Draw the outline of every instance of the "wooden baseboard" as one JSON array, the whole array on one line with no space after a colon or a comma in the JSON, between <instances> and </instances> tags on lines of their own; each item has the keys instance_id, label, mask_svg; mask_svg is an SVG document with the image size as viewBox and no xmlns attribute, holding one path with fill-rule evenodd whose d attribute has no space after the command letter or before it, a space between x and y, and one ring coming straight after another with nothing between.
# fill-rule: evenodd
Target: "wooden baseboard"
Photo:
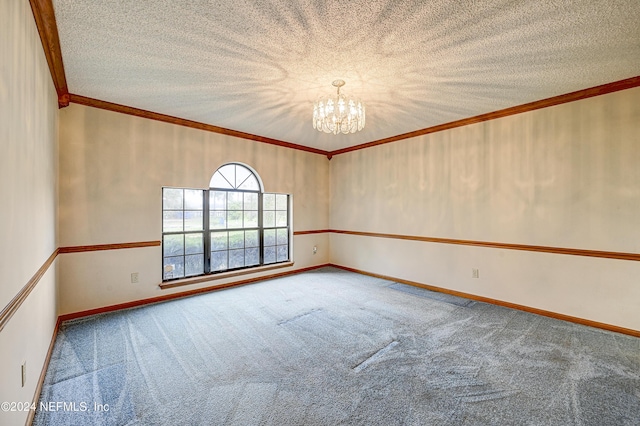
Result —
<instances>
[{"instance_id":1,"label":"wooden baseboard","mask_svg":"<svg viewBox=\"0 0 640 426\"><path fill-rule=\"evenodd\" d=\"M505 307L535 314L560 320L574 323L636 337L640 337L640 331L586 319L572 316L513 303L448 289L398 278L370 272L335 264L328 264L331 266L348 271L370 276L400 283L422 288L429 290L452 295L468 299Z\"/></svg>"},{"instance_id":2,"label":"wooden baseboard","mask_svg":"<svg viewBox=\"0 0 640 426\"><path fill-rule=\"evenodd\" d=\"M328 266L330 264L322 264L291 271L254 278L242 280L210 287L182 292L164 296L130 302L58 316L52 335L50 343L42 368L33 397L33 403L38 407L39 399L50 362L58 331L62 322L69 320L140 306L186 297L202 293L215 291L249 284L261 281L280 277L309 271ZM35 411L30 409L25 425L29 426L33 423L35 415Z\"/></svg>"},{"instance_id":3,"label":"wooden baseboard","mask_svg":"<svg viewBox=\"0 0 640 426\"><path fill-rule=\"evenodd\" d=\"M309 271L329 266L352 272L383 279L473 300L523 311L543 316L605 330L615 332L640 338L640 331L599 322L571 316L499 300L425 284L361 270L336 264L329 263L271 275L243 280L159 297L146 299L98 308L59 316L56 323L48 350L34 394L33 401L37 407L60 325L64 321L156 303L239 286L280 277ZM31 425L34 419L35 411L31 410L26 421L27 426Z\"/></svg>"},{"instance_id":4,"label":"wooden baseboard","mask_svg":"<svg viewBox=\"0 0 640 426\"><path fill-rule=\"evenodd\" d=\"M33 402L36 406L36 410L30 410L25 424L26 426L30 426L33 422L37 408L38 408L39 399L47 372L50 361L61 321L60 317L58 317L54 328L50 343L42 368L33 397Z\"/></svg>"},{"instance_id":5,"label":"wooden baseboard","mask_svg":"<svg viewBox=\"0 0 640 426\"><path fill-rule=\"evenodd\" d=\"M145 299L62 315L58 318L59 322L110 312L142 306L195 295L249 284L261 281L309 271L329 266L352 272L423 288L429 290L452 295L495 305L523 311L547 317L623 334L640 338L640 331L591 320L504 301L426 284L362 270L332 263L328 263L270 275L240 280L228 283L151 298Z\"/></svg>"},{"instance_id":6,"label":"wooden baseboard","mask_svg":"<svg viewBox=\"0 0 640 426\"><path fill-rule=\"evenodd\" d=\"M171 300L224 289L241 286L262 281L305 272L328 266L330 264L322 264L314 266L263 276L245 279L227 283L161 296L139 300L108 306L62 315L59 318L61 322L105 313L137 307L145 305L163 302Z\"/></svg>"}]
</instances>

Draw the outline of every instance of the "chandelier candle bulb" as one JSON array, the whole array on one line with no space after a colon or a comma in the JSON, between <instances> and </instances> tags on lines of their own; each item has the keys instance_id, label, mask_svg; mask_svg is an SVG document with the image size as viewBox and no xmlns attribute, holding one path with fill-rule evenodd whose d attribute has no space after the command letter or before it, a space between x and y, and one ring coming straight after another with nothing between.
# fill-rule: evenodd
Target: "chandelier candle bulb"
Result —
<instances>
[{"instance_id":1,"label":"chandelier candle bulb","mask_svg":"<svg viewBox=\"0 0 640 426\"><path fill-rule=\"evenodd\" d=\"M346 84L343 80L336 80L331 84L338 89L335 97L321 97L318 101L314 103L313 118L313 127L319 131L336 135L339 133L347 134L354 133L363 129L365 124L365 106L360 100L351 98L347 95L340 92L340 88Z\"/></svg>"}]
</instances>

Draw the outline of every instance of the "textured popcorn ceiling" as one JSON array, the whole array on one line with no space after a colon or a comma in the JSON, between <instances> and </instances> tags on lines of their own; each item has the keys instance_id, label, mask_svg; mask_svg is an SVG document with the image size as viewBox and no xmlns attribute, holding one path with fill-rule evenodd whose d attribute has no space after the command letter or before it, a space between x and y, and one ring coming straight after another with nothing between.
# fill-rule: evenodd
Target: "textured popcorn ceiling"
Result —
<instances>
[{"instance_id":1,"label":"textured popcorn ceiling","mask_svg":"<svg viewBox=\"0 0 640 426\"><path fill-rule=\"evenodd\" d=\"M415 1L372 0L345 1L265 0L252 1L102 0L53 0L70 93L72 93L326 150L343 148L606 83L640 75L640 0L617 0L459 1L455 0ZM320 95L335 91L330 82L339 77L347 82L343 92L360 97L367 105L367 125L361 133L333 136L312 129L311 114L314 100Z\"/></svg>"}]
</instances>

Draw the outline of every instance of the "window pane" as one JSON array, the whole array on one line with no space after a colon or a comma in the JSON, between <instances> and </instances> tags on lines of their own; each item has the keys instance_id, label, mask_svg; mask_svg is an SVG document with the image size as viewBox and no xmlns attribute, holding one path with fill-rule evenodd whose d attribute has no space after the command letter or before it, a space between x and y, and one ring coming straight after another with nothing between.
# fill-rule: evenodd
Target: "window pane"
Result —
<instances>
[{"instance_id":1,"label":"window pane","mask_svg":"<svg viewBox=\"0 0 640 426\"><path fill-rule=\"evenodd\" d=\"M203 211L184 211L185 219L184 224L185 228L185 231L203 230Z\"/></svg>"},{"instance_id":2,"label":"window pane","mask_svg":"<svg viewBox=\"0 0 640 426\"><path fill-rule=\"evenodd\" d=\"M252 175L251 171L246 168L245 167L236 165L235 170L236 174L235 179L236 177L235 186L236 188L240 188L240 187L246 180L248 178Z\"/></svg>"},{"instance_id":3,"label":"window pane","mask_svg":"<svg viewBox=\"0 0 640 426\"><path fill-rule=\"evenodd\" d=\"M287 211L277 211L276 214L276 226L287 226Z\"/></svg>"},{"instance_id":4,"label":"window pane","mask_svg":"<svg viewBox=\"0 0 640 426\"><path fill-rule=\"evenodd\" d=\"M228 247L228 232L211 232L211 251L226 250Z\"/></svg>"},{"instance_id":5,"label":"window pane","mask_svg":"<svg viewBox=\"0 0 640 426\"><path fill-rule=\"evenodd\" d=\"M258 212L256 211L245 211L244 214L244 227L247 228L253 228L251 227L257 228L258 226Z\"/></svg>"},{"instance_id":6,"label":"window pane","mask_svg":"<svg viewBox=\"0 0 640 426\"><path fill-rule=\"evenodd\" d=\"M211 252L211 271L218 271L228 269L228 265L227 261L228 251L221 251L217 252Z\"/></svg>"},{"instance_id":7,"label":"window pane","mask_svg":"<svg viewBox=\"0 0 640 426\"><path fill-rule=\"evenodd\" d=\"M219 168L213 176L210 183L211 188L237 189L252 190L259 191L260 187L257 178L249 168L238 164L228 164Z\"/></svg>"},{"instance_id":8,"label":"window pane","mask_svg":"<svg viewBox=\"0 0 640 426\"><path fill-rule=\"evenodd\" d=\"M275 210L275 194L269 194L265 193L264 195L263 193L263 209L266 210Z\"/></svg>"},{"instance_id":9,"label":"window pane","mask_svg":"<svg viewBox=\"0 0 640 426\"><path fill-rule=\"evenodd\" d=\"M226 210L227 201L227 192L223 191L210 191L210 210Z\"/></svg>"},{"instance_id":10,"label":"window pane","mask_svg":"<svg viewBox=\"0 0 640 426\"><path fill-rule=\"evenodd\" d=\"M284 244L288 244L288 229L284 228L282 229L277 229L277 244L280 245Z\"/></svg>"},{"instance_id":11,"label":"window pane","mask_svg":"<svg viewBox=\"0 0 640 426\"><path fill-rule=\"evenodd\" d=\"M217 211L215 212L210 212L210 228L213 229L225 229L227 224L226 217L227 212L225 211Z\"/></svg>"},{"instance_id":12,"label":"window pane","mask_svg":"<svg viewBox=\"0 0 640 426\"><path fill-rule=\"evenodd\" d=\"M180 278L184 277L184 259L181 255L177 257L170 257L164 258L164 279L171 279Z\"/></svg>"},{"instance_id":13,"label":"window pane","mask_svg":"<svg viewBox=\"0 0 640 426\"><path fill-rule=\"evenodd\" d=\"M184 190L184 210L203 210L203 190L192 190L186 189L188 190Z\"/></svg>"},{"instance_id":14,"label":"window pane","mask_svg":"<svg viewBox=\"0 0 640 426\"><path fill-rule=\"evenodd\" d=\"M197 234L189 234L185 235L185 254L190 255L188 254L193 254L204 253L203 238L202 232Z\"/></svg>"},{"instance_id":15,"label":"window pane","mask_svg":"<svg viewBox=\"0 0 640 426\"><path fill-rule=\"evenodd\" d=\"M265 264L272 263L276 262L276 247L274 246L266 246L268 247L264 247L264 262Z\"/></svg>"},{"instance_id":16,"label":"window pane","mask_svg":"<svg viewBox=\"0 0 640 426\"><path fill-rule=\"evenodd\" d=\"M244 249L241 249L237 250L229 250L229 269L243 267L244 265Z\"/></svg>"},{"instance_id":17,"label":"window pane","mask_svg":"<svg viewBox=\"0 0 640 426\"><path fill-rule=\"evenodd\" d=\"M183 231L183 211L163 211L163 232L178 232Z\"/></svg>"},{"instance_id":18,"label":"window pane","mask_svg":"<svg viewBox=\"0 0 640 426\"><path fill-rule=\"evenodd\" d=\"M185 256L185 276L199 275L204 273L204 255L202 254L195 255Z\"/></svg>"},{"instance_id":19,"label":"window pane","mask_svg":"<svg viewBox=\"0 0 640 426\"><path fill-rule=\"evenodd\" d=\"M217 171L213 176L210 182L210 187L212 188L233 189L232 185L225 179L219 171Z\"/></svg>"},{"instance_id":20,"label":"window pane","mask_svg":"<svg viewBox=\"0 0 640 426\"><path fill-rule=\"evenodd\" d=\"M225 179L231 186L232 188L236 188L235 182L236 178L236 166L233 164L228 164L218 169L218 171Z\"/></svg>"},{"instance_id":21,"label":"window pane","mask_svg":"<svg viewBox=\"0 0 640 426\"><path fill-rule=\"evenodd\" d=\"M164 257L181 255L184 254L184 235L181 234L177 235L165 235L163 239L163 255Z\"/></svg>"},{"instance_id":22,"label":"window pane","mask_svg":"<svg viewBox=\"0 0 640 426\"><path fill-rule=\"evenodd\" d=\"M266 229L268 230L264 230L264 245L267 246L272 246L276 245L276 230L274 229Z\"/></svg>"},{"instance_id":23,"label":"window pane","mask_svg":"<svg viewBox=\"0 0 640 426\"><path fill-rule=\"evenodd\" d=\"M288 208L287 199L287 195L285 194L276 194L276 210L287 210Z\"/></svg>"},{"instance_id":24,"label":"window pane","mask_svg":"<svg viewBox=\"0 0 640 426\"><path fill-rule=\"evenodd\" d=\"M208 200L202 199L207 193L200 189L163 188L163 251L164 279L172 279L203 274L209 261L206 256L211 256L211 263L206 272L222 271L261 264L261 259L267 264L289 260L290 226L288 212L289 195L285 194L260 193L260 182L257 176L248 168L238 164L228 164L219 168L211 178ZM204 221L205 205L209 207L209 217ZM203 253L209 246L204 238L209 238L211 253ZM203 228L206 222L209 227L208 231Z\"/></svg>"},{"instance_id":25,"label":"window pane","mask_svg":"<svg viewBox=\"0 0 640 426\"><path fill-rule=\"evenodd\" d=\"M238 189L251 190L259 191L259 185L257 180L255 176L254 177L253 175L248 178L240 185Z\"/></svg>"},{"instance_id":26,"label":"window pane","mask_svg":"<svg viewBox=\"0 0 640 426\"><path fill-rule=\"evenodd\" d=\"M259 245L258 230L247 230L249 231L245 231L245 247L259 247Z\"/></svg>"},{"instance_id":27,"label":"window pane","mask_svg":"<svg viewBox=\"0 0 640 426\"><path fill-rule=\"evenodd\" d=\"M273 211L263 211L263 227L275 227L275 212Z\"/></svg>"},{"instance_id":28,"label":"window pane","mask_svg":"<svg viewBox=\"0 0 640 426\"><path fill-rule=\"evenodd\" d=\"M228 211L228 228L242 228L243 226L243 212L241 211Z\"/></svg>"},{"instance_id":29,"label":"window pane","mask_svg":"<svg viewBox=\"0 0 640 426\"><path fill-rule=\"evenodd\" d=\"M244 193L244 209L247 210L258 210L258 194L256 193Z\"/></svg>"},{"instance_id":30,"label":"window pane","mask_svg":"<svg viewBox=\"0 0 640 426\"><path fill-rule=\"evenodd\" d=\"M230 249L239 248L244 248L244 231L232 231L230 232L229 233L229 247Z\"/></svg>"},{"instance_id":31,"label":"window pane","mask_svg":"<svg viewBox=\"0 0 640 426\"><path fill-rule=\"evenodd\" d=\"M242 210L243 208L243 193L241 192L228 192L227 196L228 198L228 210Z\"/></svg>"},{"instance_id":32,"label":"window pane","mask_svg":"<svg viewBox=\"0 0 640 426\"><path fill-rule=\"evenodd\" d=\"M288 260L288 245L284 245L286 246L277 246L277 261L279 262Z\"/></svg>"},{"instance_id":33,"label":"window pane","mask_svg":"<svg viewBox=\"0 0 640 426\"><path fill-rule=\"evenodd\" d=\"M183 210L183 189L167 188L163 188L163 210Z\"/></svg>"},{"instance_id":34,"label":"window pane","mask_svg":"<svg viewBox=\"0 0 640 426\"><path fill-rule=\"evenodd\" d=\"M259 248L255 248L245 249L245 266L255 265L259 264Z\"/></svg>"}]
</instances>

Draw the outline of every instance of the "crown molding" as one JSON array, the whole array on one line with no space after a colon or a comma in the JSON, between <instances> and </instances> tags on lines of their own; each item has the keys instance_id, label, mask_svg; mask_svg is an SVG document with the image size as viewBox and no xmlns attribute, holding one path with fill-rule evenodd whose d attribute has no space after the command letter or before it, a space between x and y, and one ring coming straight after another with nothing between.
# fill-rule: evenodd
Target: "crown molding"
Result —
<instances>
[{"instance_id":1,"label":"crown molding","mask_svg":"<svg viewBox=\"0 0 640 426\"><path fill-rule=\"evenodd\" d=\"M640 76L633 77L536 101L430 127L333 151L326 151L288 142L185 119L86 97L69 93L64 68L56 20L52 0L29 0L54 84L58 95L58 103L60 108L68 106L70 102L174 124L255 141L323 155L330 160L333 156L429 134L473 124L576 101L632 88L640 87Z\"/></svg>"},{"instance_id":2,"label":"crown molding","mask_svg":"<svg viewBox=\"0 0 640 426\"><path fill-rule=\"evenodd\" d=\"M168 123L225 135L293 149L323 155L328 156L329 152L302 145L292 143L243 132L203 123L154 112L109 102L74 94L69 94L69 102L77 104L107 110Z\"/></svg>"},{"instance_id":3,"label":"crown molding","mask_svg":"<svg viewBox=\"0 0 640 426\"><path fill-rule=\"evenodd\" d=\"M333 156L429 134L464 126L492 120L589 98L633 88L640 87L640 76L630 78L609 83L508 108L418 130L333 151L327 151L247 133L149 111L72 94L67 95L67 102L79 104L146 118L241 138L309 152L326 156L329 161Z\"/></svg>"},{"instance_id":4,"label":"crown molding","mask_svg":"<svg viewBox=\"0 0 640 426\"><path fill-rule=\"evenodd\" d=\"M69 105L69 93L64 68L59 37L52 0L30 0L30 4L35 21L53 82L58 96L58 105L60 109Z\"/></svg>"},{"instance_id":5,"label":"crown molding","mask_svg":"<svg viewBox=\"0 0 640 426\"><path fill-rule=\"evenodd\" d=\"M505 117L562 104L581 100L589 98L632 88L640 87L640 75L626 79L544 99L496 111L475 116L414 131L378 140L332 151L328 155L329 158L333 156L402 140L473 124Z\"/></svg>"}]
</instances>

